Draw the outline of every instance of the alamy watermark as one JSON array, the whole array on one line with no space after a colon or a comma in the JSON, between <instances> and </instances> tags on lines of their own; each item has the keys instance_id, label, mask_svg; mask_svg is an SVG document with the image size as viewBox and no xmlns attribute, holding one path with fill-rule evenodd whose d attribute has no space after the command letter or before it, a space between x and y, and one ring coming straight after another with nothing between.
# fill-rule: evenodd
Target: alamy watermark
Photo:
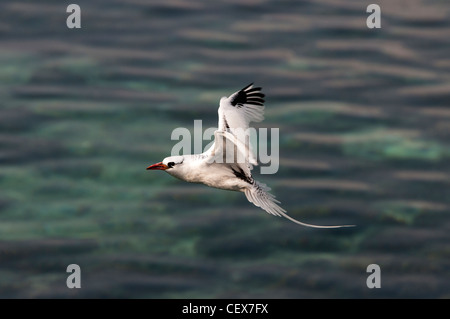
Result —
<instances>
[{"instance_id":1,"label":"alamy watermark","mask_svg":"<svg viewBox=\"0 0 450 319\"><path fill-rule=\"evenodd\" d=\"M76 288L81 288L81 269L79 265L75 264L70 264L69 266L68 264L66 271L67 273L71 273L67 278L66 283L67 287L71 289Z\"/></svg>"},{"instance_id":2,"label":"alamy watermark","mask_svg":"<svg viewBox=\"0 0 450 319\"><path fill-rule=\"evenodd\" d=\"M367 13L371 13L366 20L366 24L369 29L380 28L381 28L381 9L379 5L377 4L369 4L366 10Z\"/></svg>"},{"instance_id":3,"label":"alamy watermark","mask_svg":"<svg viewBox=\"0 0 450 319\"><path fill-rule=\"evenodd\" d=\"M81 7L77 4L71 4L67 6L66 12L71 14L67 17L66 24L69 29L81 29ZM366 24L369 29L381 28L381 7L377 4L369 4L366 9L366 13L371 13L366 20Z\"/></svg>"},{"instance_id":4,"label":"alamy watermark","mask_svg":"<svg viewBox=\"0 0 450 319\"><path fill-rule=\"evenodd\" d=\"M79 5L77 4L69 4L66 10L67 13L72 13L67 17L66 22L66 24L69 29L74 29L74 28L78 29L81 28L81 9Z\"/></svg>"},{"instance_id":5,"label":"alamy watermark","mask_svg":"<svg viewBox=\"0 0 450 319\"><path fill-rule=\"evenodd\" d=\"M366 283L367 287L371 289L376 288L381 288L381 269L379 265L377 264L371 264L367 266L366 271L367 273L371 273L367 278Z\"/></svg>"}]
</instances>

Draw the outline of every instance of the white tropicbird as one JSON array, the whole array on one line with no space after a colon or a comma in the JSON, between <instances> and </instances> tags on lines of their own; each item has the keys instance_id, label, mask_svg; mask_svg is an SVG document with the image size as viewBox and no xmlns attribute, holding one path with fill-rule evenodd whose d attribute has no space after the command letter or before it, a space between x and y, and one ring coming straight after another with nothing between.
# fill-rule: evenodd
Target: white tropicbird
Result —
<instances>
[{"instance_id":1,"label":"white tropicbird","mask_svg":"<svg viewBox=\"0 0 450 319\"><path fill-rule=\"evenodd\" d=\"M264 95L259 87L253 87L253 83L227 97L222 97L218 111L219 118L218 129L214 134L214 143L206 152L199 154L167 157L161 162L149 166L146 170L163 170L173 176L186 182L201 183L211 187L227 190L244 192L248 200L256 206L275 216L282 216L300 225L317 228L332 228L349 227L354 225L319 226L301 222L287 215L285 210L278 205L280 202L269 192L270 188L264 184L257 181L252 177L251 171L254 165L258 165L250 147L237 132L248 130L250 122L261 122L264 118Z\"/></svg>"}]
</instances>

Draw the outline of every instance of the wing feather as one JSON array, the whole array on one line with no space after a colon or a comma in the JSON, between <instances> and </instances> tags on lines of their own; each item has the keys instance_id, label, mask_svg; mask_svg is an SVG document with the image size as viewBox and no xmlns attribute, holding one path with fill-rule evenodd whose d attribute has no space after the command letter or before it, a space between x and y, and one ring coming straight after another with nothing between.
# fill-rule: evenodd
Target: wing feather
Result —
<instances>
[{"instance_id":1,"label":"wing feather","mask_svg":"<svg viewBox=\"0 0 450 319\"><path fill-rule=\"evenodd\" d=\"M220 105L218 110L219 118L219 122L218 131L229 132L238 138L241 143L245 144L244 146L240 145L242 152L246 153L249 149L250 164L258 165L253 152L251 145L249 141L250 137L249 124L252 122L261 122L264 118L264 99L265 95L261 92L261 87L253 87L253 82L242 89L232 94L228 97L223 97L220 101Z\"/></svg>"},{"instance_id":2,"label":"wing feather","mask_svg":"<svg viewBox=\"0 0 450 319\"><path fill-rule=\"evenodd\" d=\"M238 129L247 130L250 122L261 122L264 118L264 99L265 95L261 92L261 87L253 87L253 83L252 83L242 89L232 94L228 97L224 97L220 100L219 113L219 130L226 131L228 128L232 133Z\"/></svg>"}]
</instances>

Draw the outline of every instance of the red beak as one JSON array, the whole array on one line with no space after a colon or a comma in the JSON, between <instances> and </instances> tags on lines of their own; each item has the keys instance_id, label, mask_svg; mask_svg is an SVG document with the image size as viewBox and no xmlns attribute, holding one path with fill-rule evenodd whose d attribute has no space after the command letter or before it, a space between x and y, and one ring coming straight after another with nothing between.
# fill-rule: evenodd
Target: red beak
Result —
<instances>
[{"instance_id":1,"label":"red beak","mask_svg":"<svg viewBox=\"0 0 450 319\"><path fill-rule=\"evenodd\" d=\"M149 170L165 170L169 168L169 167L161 162L151 165L145 169Z\"/></svg>"}]
</instances>

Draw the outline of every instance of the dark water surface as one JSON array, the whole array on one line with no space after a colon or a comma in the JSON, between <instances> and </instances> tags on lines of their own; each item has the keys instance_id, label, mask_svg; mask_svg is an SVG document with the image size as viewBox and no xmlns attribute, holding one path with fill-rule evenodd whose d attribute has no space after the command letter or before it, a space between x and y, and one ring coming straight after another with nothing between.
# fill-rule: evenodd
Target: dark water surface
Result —
<instances>
[{"instance_id":1,"label":"dark water surface","mask_svg":"<svg viewBox=\"0 0 450 319\"><path fill-rule=\"evenodd\" d=\"M382 10L382 28L374 31L366 27L366 7L373 1L347 0L289 1L183 1L177 0L77 1L82 11L82 29L70 31L66 26L66 3L51 1L0 1L0 298L96 297L105 298L213 298L236 297L289 298L450 298L450 5L448 1L402 0L377 0ZM252 82L263 87L266 96L266 119L258 127L280 128L280 170L274 175L255 174L255 178L269 184L290 215L305 222L323 225L356 224L354 228L330 230L306 228L270 215L248 203L244 195L181 182L162 172L149 172L144 169L168 156L175 142L169 140L174 127L193 128L194 119L203 119L204 128L217 125L218 99ZM82 272L82 289L66 288L66 266L78 263ZM374 263L381 267L381 289L368 289L366 267Z\"/></svg>"}]
</instances>

